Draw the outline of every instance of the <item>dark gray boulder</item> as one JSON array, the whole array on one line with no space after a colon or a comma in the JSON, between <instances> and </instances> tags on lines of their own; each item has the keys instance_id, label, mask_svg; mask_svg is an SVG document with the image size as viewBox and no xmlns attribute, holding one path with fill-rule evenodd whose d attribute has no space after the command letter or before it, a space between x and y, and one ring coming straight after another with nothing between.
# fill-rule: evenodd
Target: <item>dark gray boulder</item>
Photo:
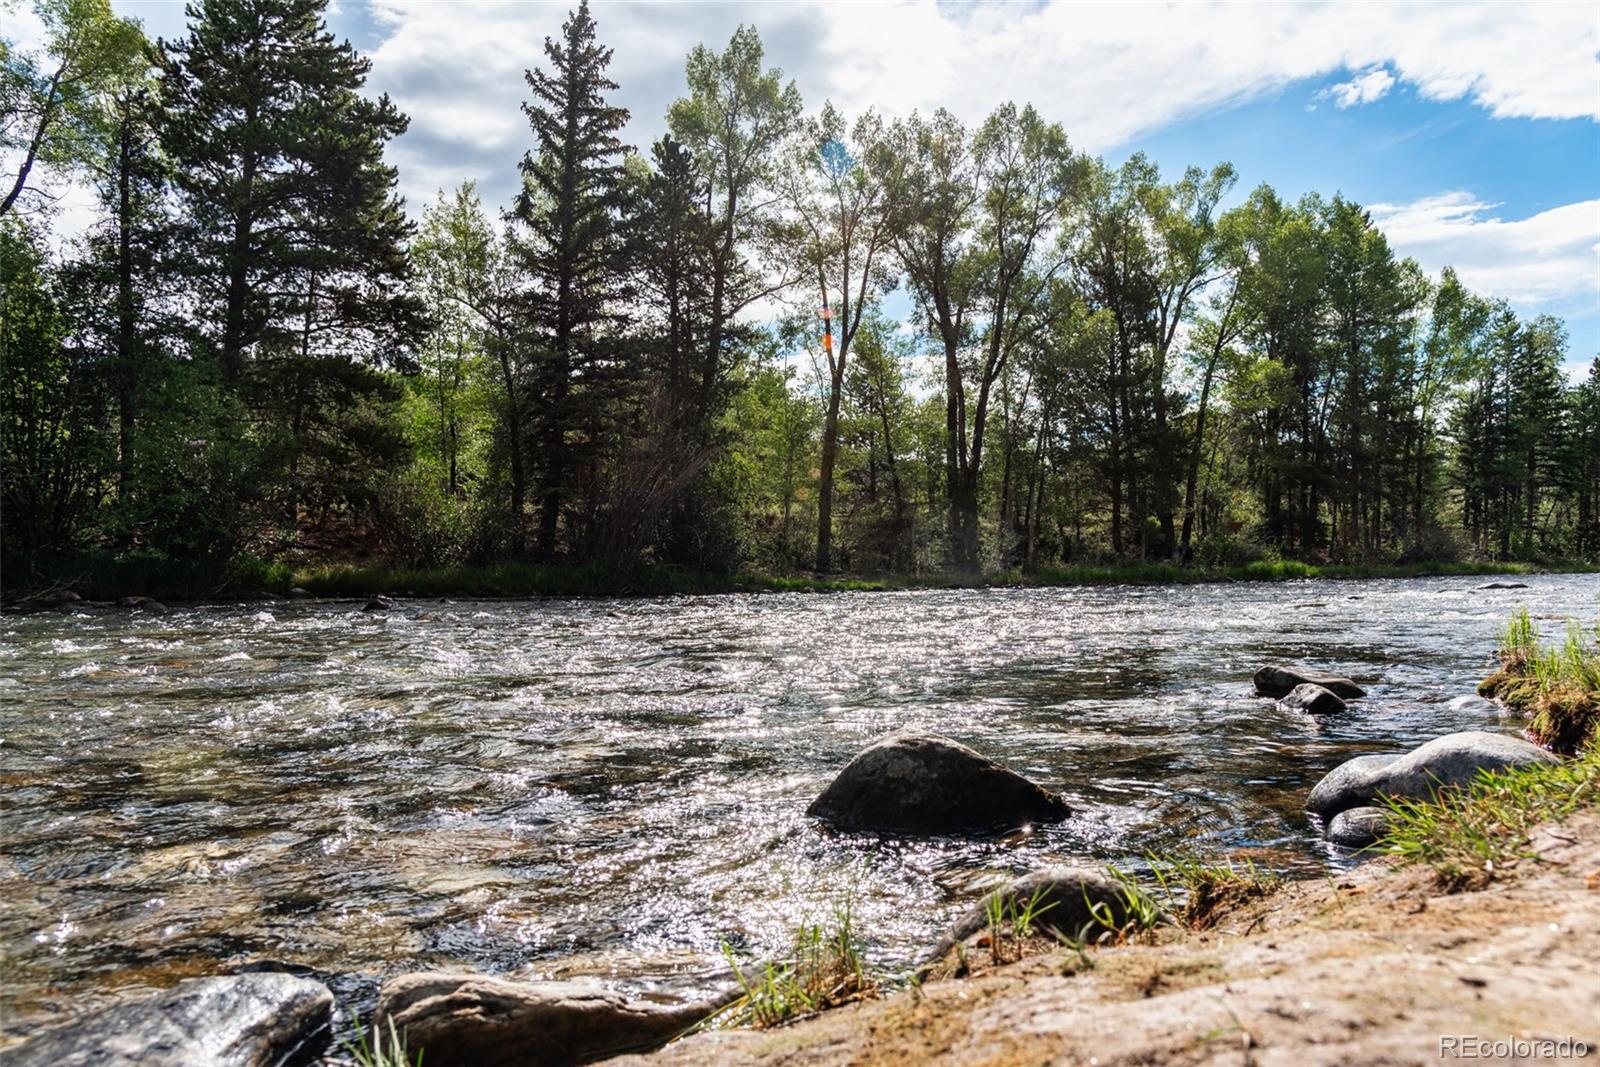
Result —
<instances>
[{"instance_id":1,"label":"dark gray boulder","mask_svg":"<svg viewBox=\"0 0 1600 1067\"><path fill-rule=\"evenodd\" d=\"M327 1037L333 1003L332 993L318 981L277 972L189 980L156 996L99 1011L67 1025L42 1033L2 1055L6 1067L270 1067L311 1051Z\"/></svg>"},{"instance_id":2,"label":"dark gray boulder","mask_svg":"<svg viewBox=\"0 0 1600 1067\"><path fill-rule=\"evenodd\" d=\"M368 612L393 610L397 605L391 598L380 594L371 596L362 610Z\"/></svg>"},{"instance_id":3,"label":"dark gray boulder","mask_svg":"<svg viewBox=\"0 0 1600 1067\"><path fill-rule=\"evenodd\" d=\"M1279 700L1279 706L1289 710L1301 711L1316 715L1340 713L1348 709L1345 701L1328 689L1315 683L1304 683L1297 686Z\"/></svg>"},{"instance_id":4,"label":"dark gray boulder","mask_svg":"<svg viewBox=\"0 0 1600 1067\"><path fill-rule=\"evenodd\" d=\"M1253 679L1258 695L1280 698L1286 696L1299 685L1310 683L1320 686L1344 700L1363 698L1366 694L1364 690L1351 680L1340 676L1298 667L1264 666L1256 672Z\"/></svg>"},{"instance_id":5,"label":"dark gray boulder","mask_svg":"<svg viewBox=\"0 0 1600 1067\"><path fill-rule=\"evenodd\" d=\"M1328 827L1327 834L1329 841L1344 848L1359 849L1367 847L1377 842L1387 833L1389 822L1389 813L1382 808L1371 806L1362 806L1344 810L1334 817Z\"/></svg>"},{"instance_id":6,"label":"dark gray boulder","mask_svg":"<svg viewBox=\"0 0 1600 1067\"><path fill-rule=\"evenodd\" d=\"M1031 925L1037 933L1090 941L1095 934L1108 928L1120 929L1134 917L1136 910L1154 914L1158 909L1137 886L1126 885L1095 869L1062 866L1049 868L1021 877L995 890L957 920L932 953L931 959L942 958L952 947L990 926L991 907L997 903L1006 922L1032 905Z\"/></svg>"},{"instance_id":7,"label":"dark gray boulder","mask_svg":"<svg viewBox=\"0 0 1600 1067\"><path fill-rule=\"evenodd\" d=\"M917 834L966 833L998 833L1035 823L1061 821L1071 813L1066 801L960 743L940 736L904 733L882 739L855 756L806 811L838 829Z\"/></svg>"},{"instance_id":8,"label":"dark gray boulder","mask_svg":"<svg viewBox=\"0 0 1600 1067\"><path fill-rule=\"evenodd\" d=\"M289 599L310 599L313 594L305 588L299 587L291 587L288 592Z\"/></svg>"},{"instance_id":9,"label":"dark gray boulder","mask_svg":"<svg viewBox=\"0 0 1600 1067\"><path fill-rule=\"evenodd\" d=\"M582 1063L655 1048L707 1018L731 999L736 990L713 1000L674 1006L630 1002L618 994L596 986L567 982L522 982L481 975L423 972L399 976L383 984L373 1021L373 1030L386 1035L392 1022L413 1052L421 1049L427 1067L536 1067Z\"/></svg>"},{"instance_id":10,"label":"dark gray boulder","mask_svg":"<svg viewBox=\"0 0 1600 1067\"><path fill-rule=\"evenodd\" d=\"M1529 587L1526 583L1509 581L1493 581L1477 586L1477 590L1505 590L1524 589Z\"/></svg>"},{"instance_id":11,"label":"dark gray boulder","mask_svg":"<svg viewBox=\"0 0 1600 1067\"><path fill-rule=\"evenodd\" d=\"M1365 805L1380 795L1426 800L1439 791L1468 784L1483 770L1493 771L1537 764L1558 764L1560 758L1519 737L1483 731L1465 731L1444 735L1400 756L1373 755L1357 757L1335 768L1313 788L1306 802L1307 809L1327 820L1348 809Z\"/></svg>"},{"instance_id":12,"label":"dark gray boulder","mask_svg":"<svg viewBox=\"0 0 1600 1067\"><path fill-rule=\"evenodd\" d=\"M170 610L163 603L153 598L142 596L125 596L116 601L119 607L140 611L156 615L165 615Z\"/></svg>"}]
</instances>

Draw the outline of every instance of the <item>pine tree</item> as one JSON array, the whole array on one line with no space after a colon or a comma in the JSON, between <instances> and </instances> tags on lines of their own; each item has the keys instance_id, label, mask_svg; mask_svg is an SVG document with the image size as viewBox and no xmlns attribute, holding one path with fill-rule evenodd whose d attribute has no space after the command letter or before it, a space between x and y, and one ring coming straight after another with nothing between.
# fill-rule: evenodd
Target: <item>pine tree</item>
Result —
<instances>
[{"instance_id":1,"label":"pine tree","mask_svg":"<svg viewBox=\"0 0 1600 1067\"><path fill-rule=\"evenodd\" d=\"M352 478L375 455L380 461L399 444L382 411L397 395L372 372L382 364L406 366L425 325L418 300L407 291L410 273L404 245L411 231L396 193L396 172L382 161L385 143L405 130L408 121L385 96L373 101L362 94L370 63L325 28L326 0L203 0L187 10L192 23L186 40L166 46L164 148L172 160L187 228L179 271L192 281L203 349L219 362L224 381L260 413L284 474L274 494L291 519L308 488L308 465L315 464L323 506L362 495Z\"/></svg>"},{"instance_id":2,"label":"pine tree","mask_svg":"<svg viewBox=\"0 0 1600 1067\"><path fill-rule=\"evenodd\" d=\"M576 471L574 440L585 431L592 445L606 396L618 376L623 322L618 306L628 294L621 219L626 201L623 162L627 151L619 136L629 112L606 102L606 95L619 87L605 75L613 53L595 40L595 24L585 0L564 24L560 39L546 38L544 48L551 70L528 70L525 77L534 100L523 105L536 143L520 165L525 180L513 212L527 232L521 256L531 284L527 297L526 339L536 362L534 414L541 472L538 554L546 559L555 555L562 508L572 493Z\"/></svg>"}]
</instances>

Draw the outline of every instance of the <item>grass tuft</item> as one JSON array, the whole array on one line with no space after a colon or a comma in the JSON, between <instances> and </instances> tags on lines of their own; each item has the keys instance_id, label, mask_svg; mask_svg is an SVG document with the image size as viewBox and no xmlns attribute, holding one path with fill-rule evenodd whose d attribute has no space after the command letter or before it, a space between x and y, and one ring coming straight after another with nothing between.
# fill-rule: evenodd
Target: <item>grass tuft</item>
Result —
<instances>
[{"instance_id":1,"label":"grass tuft","mask_svg":"<svg viewBox=\"0 0 1600 1067\"><path fill-rule=\"evenodd\" d=\"M837 907L831 925L805 924L797 931L789 959L766 964L760 972L748 975L734 959L730 948L724 948L743 993L704 1024L713 1027L773 1027L823 1010L878 995L880 985L867 966L849 907Z\"/></svg>"},{"instance_id":2,"label":"grass tuft","mask_svg":"<svg viewBox=\"0 0 1600 1067\"><path fill-rule=\"evenodd\" d=\"M1527 610L1522 608L1501 631L1499 646L1501 669L1478 686L1480 694L1499 698L1509 707L1523 713L1529 720L1529 734L1539 743L1568 755L1600 743L1600 623L1589 633L1577 620L1569 620L1562 643L1546 642Z\"/></svg>"},{"instance_id":3,"label":"grass tuft","mask_svg":"<svg viewBox=\"0 0 1600 1067\"><path fill-rule=\"evenodd\" d=\"M359 1067L422 1067L423 1053L420 1049L413 1054L407 1047L404 1039L397 1030L392 1018L388 1020L388 1031L386 1036L380 1026L377 1033L370 1038L357 1019L355 1022L356 1044L345 1042L343 1046Z\"/></svg>"},{"instance_id":4,"label":"grass tuft","mask_svg":"<svg viewBox=\"0 0 1600 1067\"><path fill-rule=\"evenodd\" d=\"M1270 894L1282 884L1281 876L1246 859L1241 863L1208 861L1191 855L1175 854L1161 857L1153 854L1148 857L1162 895L1170 902L1170 910L1180 924L1194 930L1203 930L1213 925L1228 911L1244 903Z\"/></svg>"},{"instance_id":5,"label":"grass tuft","mask_svg":"<svg viewBox=\"0 0 1600 1067\"><path fill-rule=\"evenodd\" d=\"M1394 797L1381 798L1390 815L1385 849L1406 864L1422 864L1432 868L1441 887L1453 891L1479 888L1511 872L1519 861L1533 857L1529 847L1532 829L1543 822L1560 820L1578 810L1600 809L1600 750L1591 750L1586 756L1558 765L1547 764L1482 773L1464 790L1453 790L1425 800Z\"/></svg>"}]
</instances>

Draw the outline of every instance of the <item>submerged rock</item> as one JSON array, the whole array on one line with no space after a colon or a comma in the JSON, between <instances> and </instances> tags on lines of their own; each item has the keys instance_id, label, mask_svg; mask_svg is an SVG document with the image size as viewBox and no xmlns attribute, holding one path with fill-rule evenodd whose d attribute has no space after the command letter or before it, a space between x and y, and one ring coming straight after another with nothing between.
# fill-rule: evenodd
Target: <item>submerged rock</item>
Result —
<instances>
[{"instance_id":1,"label":"submerged rock","mask_svg":"<svg viewBox=\"0 0 1600 1067\"><path fill-rule=\"evenodd\" d=\"M1030 823L1062 821L1071 811L1063 799L965 746L942 736L902 733L882 739L855 756L806 811L838 829L930 834L1004 832Z\"/></svg>"},{"instance_id":2,"label":"submerged rock","mask_svg":"<svg viewBox=\"0 0 1600 1067\"><path fill-rule=\"evenodd\" d=\"M1360 806L1340 812L1329 824L1327 834L1329 840L1339 846L1352 849L1364 848L1377 842L1387 833L1389 824L1389 813L1382 808L1371 806Z\"/></svg>"},{"instance_id":3,"label":"submerged rock","mask_svg":"<svg viewBox=\"0 0 1600 1067\"><path fill-rule=\"evenodd\" d=\"M372 595L362 610L367 612L378 611L386 611L394 609L397 605L391 598L383 595Z\"/></svg>"},{"instance_id":4,"label":"submerged rock","mask_svg":"<svg viewBox=\"0 0 1600 1067\"><path fill-rule=\"evenodd\" d=\"M1528 588L1527 583L1507 581L1494 581L1477 586L1477 590L1502 590L1523 589Z\"/></svg>"},{"instance_id":5,"label":"submerged rock","mask_svg":"<svg viewBox=\"0 0 1600 1067\"><path fill-rule=\"evenodd\" d=\"M169 609L161 602L153 598L142 596L124 596L117 601L117 606L157 615L166 615Z\"/></svg>"},{"instance_id":6,"label":"submerged rock","mask_svg":"<svg viewBox=\"0 0 1600 1067\"><path fill-rule=\"evenodd\" d=\"M1452 699L1449 703L1450 711L1458 713L1488 714L1501 715L1506 713L1504 706L1480 696L1472 695L1464 695Z\"/></svg>"},{"instance_id":7,"label":"submerged rock","mask_svg":"<svg viewBox=\"0 0 1600 1067\"><path fill-rule=\"evenodd\" d=\"M621 995L599 987L570 982L521 982L481 975L426 972L403 975L383 984L373 1022L375 1033L387 1033L391 1023L405 1038L409 1049L422 1050L427 1067L534 1067L582 1063L657 1047L705 1019L732 998L733 993L716 1000L677 1006L627 1002Z\"/></svg>"},{"instance_id":8,"label":"submerged rock","mask_svg":"<svg viewBox=\"0 0 1600 1067\"><path fill-rule=\"evenodd\" d=\"M1328 689L1315 683L1304 683L1297 686L1278 701L1281 708L1302 711L1316 715L1338 713L1348 709L1345 701Z\"/></svg>"},{"instance_id":9,"label":"submerged rock","mask_svg":"<svg viewBox=\"0 0 1600 1067\"><path fill-rule=\"evenodd\" d=\"M4 1053L6 1067L268 1067L296 1058L327 1035L333 1003L332 993L318 981L286 974L266 973L190 980L156 996L100 1011L60 1028L47 1031Z\"/></svg>"},{"instance_id":10,"label":"submerged rock","mask_svg":"<svg viewBox=\"0 0 1600 1067\"><path fill-rule=\"evenodd\" d=\"M1006 921L1031 906L1031 924L1036 932L1080 940L1107 927L1120 928L1133 919L1136 907L1153 915L1158 909L1139 888L1121 883L1097 870L1065 866L1050 868L1019 878L992 892L959 919L935 948L932 959L940 958L954 946L988 927L992 908L997 902Z\"/></svg>"},{"instance_id":11,"label":"submerged rock","mask_svg":"<svg viewBox=\"0 0 1600 1067\"><path fill-rule=\"evenodd\" d=\"M1351 808L1362 806L1379 795L1426 799L1442 789L1458 787L1471 782L1481 770L1493 771L1511 767L1559 763L1558 757L1521 738L1484 731L1465 731L1444 735L1400 756L1369 755L1355 758L1334 769L1315 786L1306 800L1306 809L1326 819Z\"/></svg>"},{"instance_id":12,"label":"submerged rock","mask_svg":"<svg viewBox=\"0 0 1600 1067\"><path fill-rule=\"evenodd\" d=\"M1280 698L1289 694L1298 686L1309 683L1318 685L1344 700L1363 698L1366 694L1364 690L1351 680L1337 675L1296 667L1264 666L1256 672L1253 679L1258 695Z\"/></svg>"},{"instance_id":13,"label":"submerged rock","mask_svg":"<svg viewBox=\"0 0 1600 1067\"><path fill-rule=\"evenodd\" d=\"M313 594L307 589L300 587L291 587L288 592L288 596L292 599L307 599L311 598Z\"/></svg>"}]
</instances>

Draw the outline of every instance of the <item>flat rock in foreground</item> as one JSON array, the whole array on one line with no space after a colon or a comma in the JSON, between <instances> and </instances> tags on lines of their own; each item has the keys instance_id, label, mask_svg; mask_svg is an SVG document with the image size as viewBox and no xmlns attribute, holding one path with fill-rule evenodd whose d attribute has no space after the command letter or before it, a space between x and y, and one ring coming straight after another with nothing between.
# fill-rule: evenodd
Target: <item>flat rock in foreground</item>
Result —
<instances>
[{"instance_id":1,"label":"flat rock in foreground","mask_svg":"<svg viewBox=\"0 0 1600 1067\"><path fill-rule=\"evenodd\" d=\"M1298 686L1308 683L1318 685L1344 700L1359 699L1366 695L1363 689L1348 678L1328 673L1298 667L1264 666L1255 673L1253 680L1258 695L1279 698L1286 696Z\"/></svg>"},{"instance_id":2,"label":"flat rock in foreground","mask_svg":"<svg viewBox=\"0 0 1600 1067\"><path fill-rule=\"evenodd\" d=\"M1557 764L1560 758L1522 738L1484 731L1465 731L1441 736L1401 756L1361 756L1336 767L1314 787L1306 801L1306 809L1328 820L1346 809L1367 805L1380 795L1427 800L1440 790L1469 784L1482 770L1493 771L1542 763Z\"/></svg>"},{"instance_id":3,"label":"flat rock in foreground","mask_svg":"<svg viewBox=\"0 0 1600 1067\"><path fill-rule=\"evenodd\" d=\"M541 1067L582 1063L653 1048L689 1029L715 1011L728 998L674 1007L630 1002L618 994L599 987L573 982L523 982L482 975L426 972L403 975L384 984L374 1018L376 1032L387 1034L391 1021L413 1051L420 1049L427 1067Z\"/></svg>"},{"instance_id":4,"label":"flat rock in foreground","mask_svg":"<svg viewBox=\"0 0 1600 1067\"><path fill-rule=\"evenodd\" d=\"M1070 815L1070 807L1058 796L956 741L936 735L901 733L882 739L854 757L806 811L838 829L914 834L997 833L1036 823L1060 821Z\"/></svg>"},{"instance_id":5,"label":"flat rock in foreground","mask_svg":"<svg viewBox=\"0 0 1600 1067\"><path fill-rule=\"evenodd\" d=\"M333 994L319 982L278 972L190 980L153 997L109 1008L62 1027L45 1032L0 1056L6 1067L270 1067L294 1058L298 1051L324 1036L330 1024Z\"/></svg>"}]
</instances>

